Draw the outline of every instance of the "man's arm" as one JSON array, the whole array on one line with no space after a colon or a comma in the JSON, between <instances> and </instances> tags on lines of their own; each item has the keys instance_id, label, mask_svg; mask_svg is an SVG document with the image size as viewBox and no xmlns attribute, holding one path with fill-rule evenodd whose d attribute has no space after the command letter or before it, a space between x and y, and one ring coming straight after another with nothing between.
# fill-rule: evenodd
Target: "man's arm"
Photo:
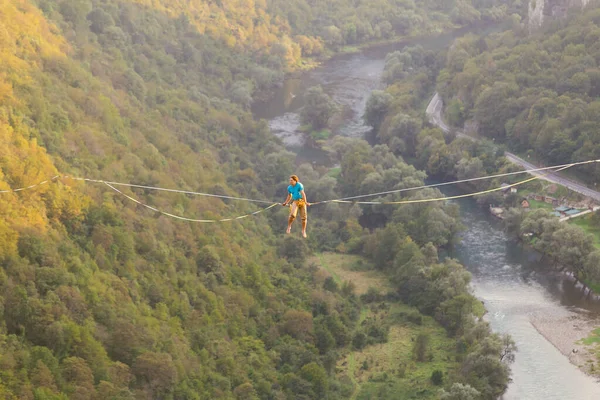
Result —
<instances>
[{"instance_id":1,"label":"man's arm","mask_svg":"<svg viewBox=\"0 0 600 400\"><path fill-rule=\"evenodd\" d=\"M304 190L303 190L299 193L301 193L302 197L305 202L305 203L308 207L310 204L311 203L308 203L306 195Z\"/></svg>"},{"instance_id":2,"label":"man's arm","mask_svg":"<svg viewBox=\"0 0 600 400\"><path fill-rule=\"evenodd\" d=\"M288 195L286 199L282 205L283 206L287 205L287 204L291 198L291 193L288 193Z\"/></svg>"}]
</instances>

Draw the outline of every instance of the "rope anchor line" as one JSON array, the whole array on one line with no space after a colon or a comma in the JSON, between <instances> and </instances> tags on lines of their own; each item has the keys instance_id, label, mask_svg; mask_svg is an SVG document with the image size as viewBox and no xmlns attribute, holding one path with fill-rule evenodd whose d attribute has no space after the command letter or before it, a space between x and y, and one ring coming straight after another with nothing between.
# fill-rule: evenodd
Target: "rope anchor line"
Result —
<instances>
[{"instance_id":1,"label":"rope anchor line","mask_svg":"<svg viewBox=\"0 0 600 400\"><path fill-rule=\"evenodd\" d=\"M0 193L18 192L32 189L63 178L86 182L104 184L114 191L137 204L156 212L175 219L191 222L204 223L229 222L242 219L262 213L278 205L278 202L274 203L270 201L198 192L141 185L107 181L87 178L71 177L67 175L57 175L51 178L36 184L16 189L0 190ZM400 189L337 199L328 200L312 203L312 205L331 203L336 203L372 205L395 205L424 203L457 199L491 193L524 184L534 180L543 178L554 172L565 170L574 166L600 162L598 159L527 170L474 178L441 183ZM259 203L270 205L253 212L235 217L219 219L194 219L166 212L144 203L116 188L115 186L121 186L194 195ZM540 171L549 171L515 183L482 191L459 195L435 198L393 201L356 201L356 199L383 195L460 183L484 180L526 173L532 173Z\"/></svg>"},{"instance_id":2,"label":"rope anchor line","mask_svg":"<svg viewBox=\"0 0 600 400\"><path fill-rule=\"evenodd\" d=\"M124 193L110 184L106 182L104 182L106 185L116 192L136 203L151 210L169 217L190 222L205 223L227 222L242 219L251 216L253 216L268 210L279 204L280 203L274 203L267 207L254 212L239 216L230 218L220 219L194 219L181 216L166 212L141 202L138 200Z\"/></svg>"}]
</instances>

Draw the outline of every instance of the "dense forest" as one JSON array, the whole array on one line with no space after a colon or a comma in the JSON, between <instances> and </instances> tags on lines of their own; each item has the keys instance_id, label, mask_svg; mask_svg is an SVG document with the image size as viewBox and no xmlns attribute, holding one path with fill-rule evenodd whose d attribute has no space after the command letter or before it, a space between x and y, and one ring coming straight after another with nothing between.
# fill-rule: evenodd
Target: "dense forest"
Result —
<instances>
[{"instance_id":1,"label":"dense forest","mask_svg":"<svg viewBox=\"0 0 600 400\"><path fill-rule=\"evenodd\" d=\"M367 102L364 121L373 127L373 134L378 142L387 145L395 154L403 157L430 176L439 179L467 179L516 169L503 158L503 149L488 140L475 141L445 133L440 129L432 126L425 121L424 109L434 90L437 77L444 72L443 68L446 64L446 54L435 54L416 45L387 55L383 76L386 89L374 91ZM471 189L485 189L499 185L499 180L473 182ZM457 43L464 39L457 39Z\"/></svg>"},{"instance_id":2,"label":"dense forest","mask_svg":"<svg viewBox=\"0 0 600 400\"><path fill-rule=\"evenodd\" d=\"M526 153L551 165L598 158L600 139L597 134L600 81L600 50L598 38L600 33L600 9L596 8L573 16L568 20L549 24L540 32L528 37L518 24L511 30L484 40L473 36L456 42L448 53L446 68L440 73L437 88L447 104L446 116L449 122L461 128L466 120L479 134L507 145L512 152ZM582 179L595 184L600 174L597 165L579 168Z\"/></svg>"},{"instance_id":3,"label":"dense forest","mask_svg":"<svg viewBox=\"0 0 600 400\"><path fill-rule=\"evenodd\" d=\"M442 398L453 399L495 399L505 391L510 379L509 365L514 360L515 344L509 336L493 334L488 324L481 319L484 311L482 304L471 294L470 275L456 260L438 258L438 250L448 248L458 241L461 228L458 205L435 202L392 207L388 206L368 206L362 209L356 205L328 203L325 208L313 210L316 221L311 225L313 248L320 251L336 251L362 255L388 276L394 290L388 295L418 309L422 314L431 316L446 329L447 335L455 341L454 360L459 364L447 372L448 390ZM370 146L363 140L335 137L328 148L333 160L339 161L341 167L334 179L330 173L321 174L306 163L298 170L311 181L311 192L317 201L355 190L362 192L381 191L391 187L398 189L422 185L425 174L408 165L385 145ZM388 195L382 199L389 200L434 198L443 195L437 190L430 190ZM372 230L364 229L357 223L356 218L370 222ZM437 398L436 393L423 390L420 397ZM386 396L378 395L382 399L394 399L398 397L392 392ZM347 192L332 193L332 187L346 188ZM438 356L431 354L429 361Z\"/></svg>"},{"instance_id":4,"label":"dense forest","mask_svg":"<svg viewBox=\"0 0 600 400\"><path fill-rule=\"evenodd\" d=\"M503 157L505 147L549 164L597 158L595 140L597 96L593 82L597 58L594 49L598 46L592 38L597 26L600 9L593 9L564 21L557 21L545 27L546 31L526 38L523 24L514 19L512 30L483 37L472 35L457 39L445 54L434 54L415 47L389 54L386 60L384 74L385 89L373 92L367 104L365 119L374 129L375 139L439 180L466 179L520 170ZM600 220L597 213L566 223L551 214L552 206L525 211L520 205L525 193L539 193L547 186L535 181L519 187L519 193L504 195L498 192L475 197L482 206L496 205L509 209L504 216L504 227L511 236L542 254L544 267L551 271L567 272L587 287L583 295L600 292L600 259L598 231ZM427 123L422 111L436 89L446 99L445 118L455 127L477 137L473 140L440 130ZM496 188L503 183L515 183L524 178L506 177L500 179L473 182L461 185L466 192ZM578 168L578 176L591 182L596 181L597 167ZM577 75L586 82L584 91L573 90Z\"/></svg>"},{"instance_id":5,"label":"dense forest","mask_svg":"<svg viewBox=\"0 0 600 400\"><path fill-rule=\"evenodd\" d=\"M454 260L439 261L436 249L453 243L460 228L455 208L443 206L362 209L331 205L313 214L320 217L307 244L292 237L281 239L285 210L232 223L203 225L178 222L136 206L105 187L62 178L32 190L0 194L0 396L4 399L278 399L347 398L350 385L335 378L337 351L348 346L357 323L359 301L349 284L337 290L318 280L304 261L310 249L360 253L391 274L403 300L439 321L456 340L458 369L449 373L447 399L464 393L492 400L506 388L514 343L491 333L487 325L473 317L482 311L468 289L469 275ZM315 200L346 194L343 190L376 190L393 177L396 187L420 184L425 176L399 159L384 145L371 149L365 142L336 140L330 150L342 162L339 175L304 167L296 171L292 156L274 139L264 121L255 121L247 110L257 93L265 93L280 83L285 71L301 66L303 56L314 56L349 45L435 31L481 20L497 20L520 10L519 3L453 1L416 3L409 0L372 3L281 1L209 2L50 0L0 2L0 191L33 185L59 174L267 199L284 194L288 175L295 171L308 182ZM137 190L125 191L151 205L189 217L222 218L257 210L247 203ZM361 227L365 212L377 225Z\"/></svg>"},{"instance_id":6,"label":"dense forest","mask_svg":"<svg viewBox=\"0 0 600 400\"><path fill-rule=\"evenodd\" d=\"M360 0L352 2L345 0L335 0L323 2L314 2L303 0L288 1L284 0L268 0L268 9L275 15L287 20L293 31L305 37L320 37L328 49L337 49L345 45L355 45L367 42L386 40L409 35L418 35L438 33L448 28L482 22L488 23L501 21L516 13L523 13L525 4L521 1L475 0L447 0L443 1L427 0L417 2L412 0ZM303 43L304 39L297 38L304 55L306 49Z\"/></svg>"},{"instance_id":7,"label":"dense forest","mask_svg":"<svg viewBox=\"0 0 600 400\"><path fill-rule=\"evenodd\" d=\"M595 29L600 10L593 10L564 22L557 22L545 28L550 32L525 38L522 24L515 24L512 30L484 37L472 35L457 39L445 54L434 55L417 46L387 55L384 73L385 90L372 92L364 118L373 127L376 139L432 176L442 180L474 178L492 174L511 172L520 169L503 158L504 148L534 156L550 164L596 158L594 139L596 96L591 79L585 93L558 89L571 81L560 74L581 69L579 76L594 77L594 57L587 52L584 44L575 44L578 37L583 39L590 50L594 48L595 42L583 38ZM542 253L548 267L568 271L595 291L600 290L600 254L594 237L579 226L561 223L547 210L524 211L520 208L521 194L503 196L499 191L475 198L479 203L487 207L492 204L513 208L506 216L505 224L508 232ZM480 139L474 140L449 134L424 122L423 108L436 88L446 100L445 118L457 128L477 126ZM482 190L499 187L501 183L515 183L523 178L513 177L473 182L463 186L466 191ZM595 182L596 167L578 167L582 177ZM540 183L532 182L519 188L534 192L542 189ZM587 222L593 230L600 226L600 219L595 213ZM576 54L570 52L575 46L581 51ZM591 64L584 68L585 60Z\"/></svg>"},{"instance_id":8,"label":"dense forest","mask_svg":"<svg viewBox=\"0 0 600 400\"><path fill-rule=\"evenodd\" d=\"M440 71L437 81L437 89L447 104L445 114L447 122L502 144L511 150L550 165L598 158L600 154L600 139L597 135L600 74L598 67L600 52L596 38L600 32L600 9L592 8L583 13L575 13L569 19L547 24L541 32L530 36L525 34L522 26L515 24L513 29L484 39L473 36L458 39L448 51L445 68ZM600 219L595 215L575 225L562 224L543 209L529 214L516 209L507 215L506 228L517 237L545 255L549 265L568 270L596 292L600 289L600 268L597 241L588 231L595 231L600 225ZM596 164L576 168L572 173L582 180L595 185L600 175L600 170ZM475 176L491 171L484 164L470 160L462 162L472 167ZM517 198L503 200L496 197L481 199L485 202L515 206Z\"/></svg>"}]
</instances>

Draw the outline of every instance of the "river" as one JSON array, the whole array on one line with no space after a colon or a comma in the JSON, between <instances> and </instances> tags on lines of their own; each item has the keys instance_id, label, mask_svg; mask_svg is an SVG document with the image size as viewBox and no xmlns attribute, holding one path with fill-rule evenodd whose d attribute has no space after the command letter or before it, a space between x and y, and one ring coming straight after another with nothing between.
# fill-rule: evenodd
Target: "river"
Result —
<instances>
[{"instance_id":1,"label":"river","mask_svg":"<svg viewBox=\"0 0 600 400\"><path fill-rule=\"evenodd\" d=\"M511 367L513 380L503 400L600 400L600 384L582 372L536 330L530 321L535 318L556 322L556 331L569 318L582 315L596 316L600 311L600 307L587 299L572 283L558 275L544 273L537 254L523 249L506 236L500 223L477 206L473 198L459 201L462 221L466 228L462 235L463 239L451 255L460 260L473 275L473 288L476 296L483 300L488 311L486 317L495 332L509 333L515 340L519 350ZM255 117L268 119L273 132L282 139L286 147L297 154L297 162L327 163L326 154L306 146L301 135L296 131L300 124L298 113L303 104L302 95L311 86L321 84L326 92L345 109L345 122L335 130L340 134L355 137L362 137L370 130L362 124L362 114L371 91L379 87L386 53L419 43L427 49L440 49L450 44L454 38L466 34L467 30L460 30L450 34L413 40L397 44L368 49L359 53L338 56L317 69L286 81L282 87L269 101L253 105Z\"/></svg>"}]
</instances>

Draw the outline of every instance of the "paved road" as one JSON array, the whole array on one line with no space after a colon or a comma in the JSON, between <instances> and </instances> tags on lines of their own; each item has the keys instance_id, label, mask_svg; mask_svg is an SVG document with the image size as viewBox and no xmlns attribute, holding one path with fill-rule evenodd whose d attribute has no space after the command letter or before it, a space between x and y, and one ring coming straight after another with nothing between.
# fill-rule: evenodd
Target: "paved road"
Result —
<instances>
[{"instance_id":1,"label":"paved road","mask_svg":"<svg viewBox=\"0 0 600 400\"><path fill-rule=\"evenodd\" d=\"M532 175L541 177L541 179L562 185L574 191L600 202L600 192L590 189L584 185L562 176L558 173L554 173L545 171L531 173ZM435 93L428 106L426 112L431 122L440 128L445 132L449 132L450 128L443 120L442 115L443 103L441 98L438 93ZM525 169L534 169L540 168L509 152L505 152L505 157L512 163L519 165ZM457 130L457 136L468 138L472 140L476 139Z\"/></svg>"}]
</instances>

